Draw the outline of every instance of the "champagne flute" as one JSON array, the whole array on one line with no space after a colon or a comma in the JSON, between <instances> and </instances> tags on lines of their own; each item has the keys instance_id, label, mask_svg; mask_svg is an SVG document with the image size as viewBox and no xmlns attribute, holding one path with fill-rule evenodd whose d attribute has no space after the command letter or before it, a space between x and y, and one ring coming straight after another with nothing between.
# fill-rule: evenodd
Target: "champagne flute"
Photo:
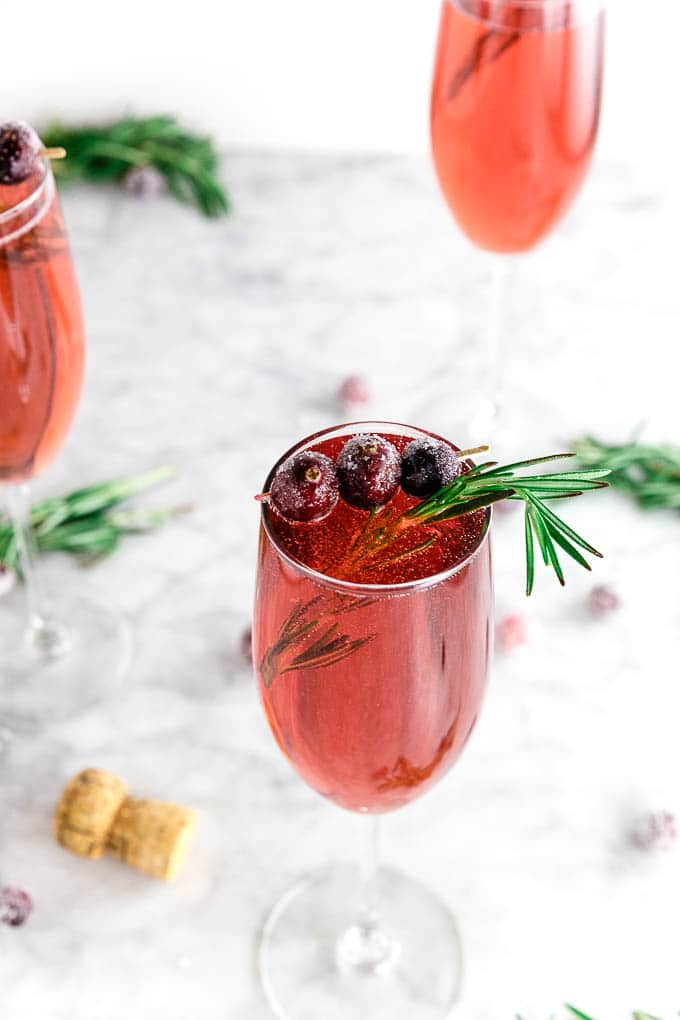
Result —
<instances>
[{"instance_id":1,"label":"champagne flute","mask_svg":"<svg viewBox=\"0 0 680 1020\"><path fill-rule=\"evenodd\" d=\"M443 0L431 97L431 139L434 164L443 195L456 221L475 246L493 253L485 348L485 391L473 427L484 436L498 411L502 378L502 336L505 307L513 271L514 255L534 249L555 227L575 199L590 166L600 115L604 44L604 9L601 0Z\"/></svg>"},{"instance_id":2,"label":"champagne flute","mask_svg":"<svg viewBox=\"0 0 680 1020\"><path fill-rule=\"evenodd\" d=\"M0 696L4 707L27 715L68 714L106 692L123 671L130 655L127 629L113 612L84 602L72 602L60 594L56 611L50 606L36 563L31 517L29 481L48 467L59 451L69 430L81 393L85 355L84 325L77 281L49 158L39 158L32 173L24 181L0 184L0 495L14 530L10 540L25 584L4 599L0 608Z\"/></svg>"},{"instance_id":3,"label":"champagne flute","mask_svg":"<svg viewBox=\"0 0 680 1020\"><path fill-rule=\"evenodd\" d=\"M341 498L327 516L307 523L289 523L268 503L263 504L254 616L253 653L260 693L267 719L282 753L307 783L332 802L360 816L362 853L359 867L334 866L306 876L282 897L267 919L258 955L263 986L276 1015L287 1020L412 1020L432 1020L445 1016L458 994L461 977L461 950L456 924L446 904L419 882L379 863L378 816L413 801L440 779L463 751L478 718L486 685L491 641L492 591L488 508L445 523L436 541L425 541L416 527L410 548L363 573L358 567L373 517L352 508ZM434 438L421 430L377 421L333 428L302 441L273 467L264 489L268 492L287 458L307 450L335 461L348 439L366 432L395 447L397 459L411 441ZM387 506L397 515L416 502L399 487Z\"/></svg>"}]
</instances>

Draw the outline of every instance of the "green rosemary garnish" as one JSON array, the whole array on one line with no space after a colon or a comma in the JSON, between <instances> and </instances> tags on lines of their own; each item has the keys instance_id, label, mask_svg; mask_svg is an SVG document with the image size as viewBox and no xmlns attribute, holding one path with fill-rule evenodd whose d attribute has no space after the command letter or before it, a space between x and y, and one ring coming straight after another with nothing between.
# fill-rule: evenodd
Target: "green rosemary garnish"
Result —
<instances>
[{"instance_id":1,"label":"green rosemary garnish","mask_svg":"<svg viewBox=\"0 0 680 1020\"><path fill-rule=\"evenodd\" d=\"M635 441L619 445L607 445L591 436L585 436L577 441L574 446L576 456L582 464L595 468L606 465L610 470L609 484L632 497L645 510L680 508L680 446L643 444Z\"/></svg>"},{"instance_id":2,"label":"green rosemary garnish","mask_svg":"<svg viewBox=\"0 0 680 1020\"><path fill-rule=\"evenodd\" d=\"M62 180L87 180L95 183L120 182L128 171L135 167L153 166L164 175L169 192L181 201L194 203L207 217L216 217L228 213L229 205L228 198L217 176L219 157L211 139L199 136L185 129L171 116L130 117L103 125L68 126L56 122L41 134L46 147L65 147L67 158L53 164L54 173Z\"/></svg>"},{"instance_id":3,"label":"green rosemary garnish","mask_svg":"<svg viewBox=\"0 0 680 1020\"><path fill-rule=\"evenodd\" d=\"M144 532L154 529L172 517L185 511L186 507L128 510L116 509L120 504L139 492L167 479L174 471L169 467L161 467L149 472L79 489L64 497L48 499L35 504L31 509L30 520L38 551L64 551L75 555L84 561L90 562L113 552L124 534ZM5 517L0 516L0 563L22 576L12 525Z\"/></svg>"},{"instance_id":4,"label":"green rosemary garnish","mask_svg":"<svg viewBox=\"0 0 680 1020\"><path fill-rule=\"evenodd\" d=\"M519 475L518 471L548 462L574 457L573 453L563 453L499 466L494 462L486 462L469 470L410 510L398 516L390 508L372 513L367 520L364 529L339 563L333 566L333 576L350 576L359 567L365 572L383 567L389 563L413 554L431 544L427 541L400 553L396 548L385 557L384 552L402 537L409 525L436 525L506 499L523 500L525 507L526 594L530 595L533 589L535 572L535 542L539 548L545 565L553 569L560 583L564 585L564 575L558 554L558 547L587 570L592 569L579 549L597 557L603 555L578 534L547 505L548 501L570 498L607 485L601 480L609 474L609 468L604 466L549 474Z\"/></svg>"},{"instance_id":5,"label":"green rosemary garnish","mask_svg":"<svg viewBox=\"0 0 680 1020\"><path fill-rule=\"evenodd\" d=\"M569 1004L565 1004L565 1008L570 1011L571 1014L581 1020L592 1020L594 1019ZM633 1020L658 1020L658 1019L649 1014L644 1012L637 1011L632 1013Z\"/></svg>"}]
</instances>

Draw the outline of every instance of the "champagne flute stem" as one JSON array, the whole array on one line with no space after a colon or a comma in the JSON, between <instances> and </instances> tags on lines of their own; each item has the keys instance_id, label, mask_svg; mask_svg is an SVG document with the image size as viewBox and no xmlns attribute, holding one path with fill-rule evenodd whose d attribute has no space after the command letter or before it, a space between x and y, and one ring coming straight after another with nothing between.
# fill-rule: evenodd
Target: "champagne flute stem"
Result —
<instances>
[{"instance_id":1,"label":"champagne flute stem","mask_svg":"<svg viewBox=\"0 0 680 1020\"><path fill-rule=\"evenodd\" d=\"M67 651L70 645L66 629L51 618L41 576L36 564L37 550L34 533L30 521L31 502L29 483L19 483L6 487L6 506L13 530L19 569L23 580L29 618L26 639L45 658L59 657Z\"/></svg>"},{"instance_id":2,"label":"champagne flute stem","mask_svg":"<svg viewBox=\"0 0 680 1020\"><path fill-rule=\"evenodd\" d=\"M369 815L364 826L364 837L360 862L360 915L359 924L367 936L378 929L379 918L379 898L377 886L379 862L380 858L380 836L381 832L379 816Z\"/></svg>"},{"instance_id":3,"label":"champagne flute stem","mask_svg":"<svg viewBox=\"0 0 680 1020\"><path fill-rule=\"evenodd\" d=\"M487 331L488 397L495 417L498 413L501 401L504 378L504 365L505 347L503 340L512 270L512 261L508 256L496 255L493 259L491 269L491 280L487 318Z\"/></svg>"},{"instance_id":4,"label":"champagne flute stem","mask_svg":"<svg viewBox=\"0 0 680 1020\"><path fill-rule=\"evenodd\" d=\"M338 946L338 961L344 970L366 973L383 973L396 958L399 952L399 946L391 935L382 929L380 919L379 874L379 836L380 830L378 817L369 815L363 822L364 829L359 858L359 880L357 921L340 938Z\"/></svg>"}]
</instances>

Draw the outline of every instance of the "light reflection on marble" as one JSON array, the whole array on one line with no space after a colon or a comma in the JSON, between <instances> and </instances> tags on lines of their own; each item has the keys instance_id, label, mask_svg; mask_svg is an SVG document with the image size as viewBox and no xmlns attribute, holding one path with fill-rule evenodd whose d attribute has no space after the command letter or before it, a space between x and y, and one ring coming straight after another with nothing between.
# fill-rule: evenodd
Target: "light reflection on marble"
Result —
<instances>
[{"instance_id":1,"label":"light reflection on marble","mask_svg":"<svg viewBox=\"0 0 680 1020\"><path fill-rule=\"evenodd\" d=\"M193 502L195 511L153 536L130 540L108 561L86 572L57 557L45 564L52 587L77 586L117 605L136 625L136 652L127 685L106 703L42 729L25 719L16 740L1 743L0 877L30 889L37 910L26 928L0 931L0 1015L8 1020L110 1020L111 1016L263 1020L270 1015L255 981L254 949L257 930L274 898L306 867L351 854L357 820L318 798L287 768L267 730L239 646L252 598L257 518L253 497L274 457L302 435L346 417L333 396L340 379L352 372L368 376L376 393L370 414L452 431L480 330L487 265L455 232L426 165L397 158L348 159L240 154L224 161L237 212L215 225L165 200L145 205L118 194L82 189L64 197L85 299L90 346L86 397L63 457L36 487L46 493L167 462L181 473L155 500ZM668 1018L678 1007L677 950L680 856L646 857L626 847L625 830L640 807L679 807L680 523L676 516L644 516L608 493L570 507L569 519L608 554L591 578L574 567L563 592L545 575L529 605L523 598L521 514L496 521L497 611L529 613L532 642L511 656L496 658L492 688L477 732L459 765L434 792L386 821L385 857L428 881L456 910L465 941L467 976L459 1017L543 1020L567 998L599 1017L624 1017L633 1006ZM519 455L556 448L584 428L623 438L641 421L650 420L650 435L678 439L676 346L680 294L666 236L672 197L652 191L626 166L599 166L577 208L556 237L522 263L507 320L508 398ZM110 861L84 862L61 851L50 838L50 814L63 780L89 764L124 775L135 792L183 801L201 812L199 839L181 881L167 889ZM624 605L616 617L596 623L582 608L593 580L613 583Z\"/></svg>"}]
</instances>

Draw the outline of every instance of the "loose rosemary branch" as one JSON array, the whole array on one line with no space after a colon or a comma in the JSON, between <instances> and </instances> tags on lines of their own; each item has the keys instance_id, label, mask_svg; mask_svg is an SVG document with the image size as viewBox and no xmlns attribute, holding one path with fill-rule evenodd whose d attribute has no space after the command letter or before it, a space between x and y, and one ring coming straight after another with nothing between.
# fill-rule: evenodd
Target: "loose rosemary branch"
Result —
<instances>
[{"instance_id":1,"label":"loose rosemary branch","mask_svg":"<svg viewBox=\"0 0 680 1020\"><path fill-rule=\"evenodd\" d=\"M145 532L155 528L174 516L185 511L187 507L174 507L158 509L143 508L136 510L115 509L122 503L137 493L165 480L174 473L171 467L161 467L149 472L79 489L64 497L48 499L35 504L31 509L30 520L38 551L62 551L74 554L83 561L90 562L113 552L124 534ZM7 518L0 516L0 563L22 576L13 529Z\"/></svg>"},{"instance_id":2,"label":"loose rosemary branch","mask_svg":"<svg viewBox=\"0 0 680 1020\"><path fill-rule=\"evenodd\" d=\"M578 1018L578 1020L592 1020L594 1019L572 1006L566 1003L565 1008L574 1016ZM649 1014L644 1012L637 1011L632 1013L633 1020L658 1020L658 1019Z\"/></svg>"},{"instance_id":3,"label":"loose rosemary branch","mask_svg":"<svg viewBox=\"0 0 680 1020\"><path fill-rule=\"evenodd\" d=\"M169 191L181 201L194 203L207 217L217 217L226 214L230 208L228 198L217 176L219 157L211 138L196 135L184 128L171 116L130 117L103 125L68 126L56 122L41 133L45 147L65 147L67 158L53 164L54 173L62 180L87 180L95 183L121 181L130 168L152 166L163 174Z\"/></svg>"},{"instance_id":4,"label":"loose rosemary branch","mask_svg":"<svg viewBox=\"0 0 680 1020\"><path fill-rule=\"evenodd\" d=\"M656 445L633 442L617 445L607 445L591 436L584 436L574 443L575 454L581 464L590 468L598 468L606 465L610 470L609 484L632 497L645 510L680 508L680 447L668 444Z\"/></svg>"}]
</instances>

